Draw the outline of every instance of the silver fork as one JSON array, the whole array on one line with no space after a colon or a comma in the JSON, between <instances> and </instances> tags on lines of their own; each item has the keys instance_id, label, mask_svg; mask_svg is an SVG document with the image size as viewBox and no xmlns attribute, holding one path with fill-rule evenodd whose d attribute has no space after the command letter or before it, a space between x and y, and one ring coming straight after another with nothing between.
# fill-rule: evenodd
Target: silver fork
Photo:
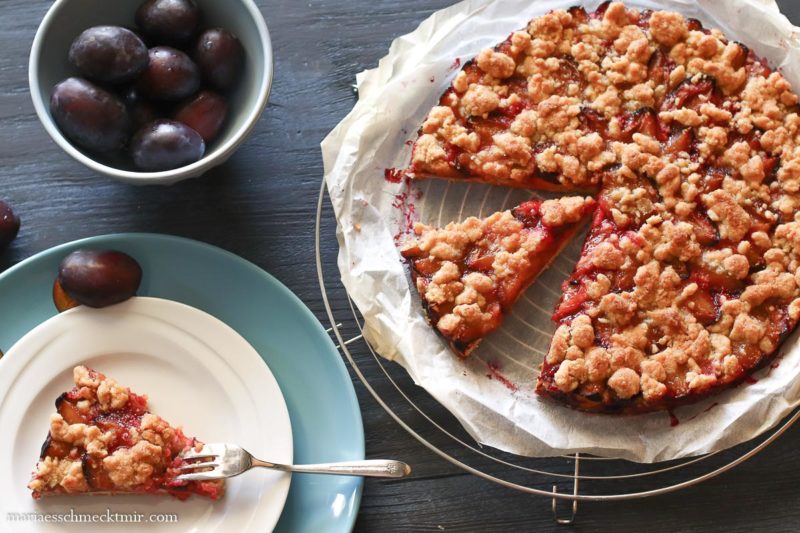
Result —
<instances>
[{"instance_id":1,"label":"silver fork","mask_svg":"<svg viewBox=\"0 0 800 533\"><path fill-rule=\"evenodd\" d=\"M369 460L303 465L287 465L259 460L239 446L228 443L204 444L200 451L191 450L180 456L185 460L209 459L204 462L188 463L181 466L179 470L187 472L178 476L177 480L209 480L233 477L255 467L261 467L288 472L330 474L372 477L400 478L411 474L411 467L404 462L393 460Z\"/></svg>"}]
</instances>

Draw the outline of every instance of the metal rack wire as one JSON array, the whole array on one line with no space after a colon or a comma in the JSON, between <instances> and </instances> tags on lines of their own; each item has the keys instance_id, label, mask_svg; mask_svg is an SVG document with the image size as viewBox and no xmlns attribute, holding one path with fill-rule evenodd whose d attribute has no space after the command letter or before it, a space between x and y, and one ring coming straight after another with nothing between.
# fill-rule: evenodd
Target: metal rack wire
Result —
<instances>
[{"instance_id":1,"label":"metal rack wire","mask_svg":"<svg viewBox=\"0 0 800 533\"><path fill-rule=\"evenodd\" d=\"M562 525L574 522L580 501L606 502L658 496L690 487L728 471L764 450L800 418L800 409L794 411L773 429L750 441L731 449L695 457L651 464L641 464L628 461L577 454L553 458L530 458L513 455L475 443L456 420L421 388L414 385L400 366L384 360L363 337L363 320L340 282L336 265L324 263L320 246L323 238L332 238L336 222L332 214L324 215L327 191L323 181L318 198L315 233L316 267L324 306L331 326L329 330L337 346L367 390L384 410L405 430L423 445L447 461L469 473L509 488L552 499L553 520ZM346 304L335 310L331 302L334 291ZM564 515L561 511L559 503L563 500L571 503ZM558 487L571 483L571 489L564 491ZM329 237L322 237L326 229ZM668 473L670 480L663 480Z\"/></svg>"}]
</instances>

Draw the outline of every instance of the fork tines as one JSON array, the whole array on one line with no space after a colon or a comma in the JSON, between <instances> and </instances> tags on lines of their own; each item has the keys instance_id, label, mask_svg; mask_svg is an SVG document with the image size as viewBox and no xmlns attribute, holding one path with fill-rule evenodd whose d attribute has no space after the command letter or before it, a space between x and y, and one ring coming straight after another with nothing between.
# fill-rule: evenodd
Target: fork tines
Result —
<instances>
[{"instance_id":1,"label":"fork tines","mask_svg":"<svg viewBox=\"0 0 800 533\"><path fill-rule=\"evenodd\" d=\"M216 479L223 477L221 474L221 464L218 459L220 456L224 455L224 446L216 444L204 444L200 451L191 449L180 456L184 461L196 461L194 462L187 462L179 467L179 470L186 473L179 475L176 479L180 481L196 481ZM197 461L203 459L212 459L209 461Z\"/></svg>"}]
</instances>

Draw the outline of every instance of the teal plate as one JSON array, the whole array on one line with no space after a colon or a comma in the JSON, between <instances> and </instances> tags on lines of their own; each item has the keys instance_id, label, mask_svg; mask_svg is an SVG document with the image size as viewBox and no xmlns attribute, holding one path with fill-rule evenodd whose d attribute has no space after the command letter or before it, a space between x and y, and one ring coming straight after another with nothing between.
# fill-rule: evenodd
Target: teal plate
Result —
<instances>
[{"instance_id":1,"label":"teal plate","mask_svg":"<svg viewBox=\"0 0 800 533\"><path fill-rule=\"evenodd\" d=\"M52 300L51 290L59 263L66 254L77 248L116 249L131 254L141 265L144 273L139 295L170 299L204 310L232 327L258 351L278 381L288 407L293 430L295 463L309 463L364 459L364 439L361 415L351 380L335 346L309 309L279 281L248 261L211 245L173 236L150 234L117 234L84 239L51 248L16 265L0 275L0 348L6 351L27 332L56 313ZM356 477L298 475L294 474L289 495L276 531L299 532L343 532L352 530L360 503L363 481Z\"/></svg>"}]
</instances>

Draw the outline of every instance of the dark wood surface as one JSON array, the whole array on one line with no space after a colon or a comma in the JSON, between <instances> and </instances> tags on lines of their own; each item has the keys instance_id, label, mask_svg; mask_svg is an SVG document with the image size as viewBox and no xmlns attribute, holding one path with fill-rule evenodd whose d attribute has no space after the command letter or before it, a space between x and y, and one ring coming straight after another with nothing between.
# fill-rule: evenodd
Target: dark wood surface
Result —
<instances>
[{"instance_id":1,"label":"dark wood surface","mask_svg":"<svg viewBox=\"0 0 800 533\"><path fill-rule=\"evenodd\" d=\"M133 231L175 234L212 243L247 258L282 280L328 325L319 290L314 259L314 217L322 172L319 143L356 102L351 87L357 72L375 65L395 37L413 30L430 12L451 4L451 0L259 0L273 37L275 53L275 78L269 106L253 134L230 161L204 177L168 187L139 188L113 182L75 163L50 140L34 114L28 91L27 60L35 30L51 2L47 0L1 0L0 5L0 192L24 219L17 241L0 258L2 269L56 244L94 235ZM666 496L615 503L581 504L573 527L555 526L548 499L510 490L465 473L424 448L393 421L353 377L363 412L368 457L401 457L414 465L415 473L409 481L367 481L356 529L360 531L500 531L504 530L645 531L790 531L800 529L800 453L800 427L792 428L771 447L738 468L695 487ZM328 230L323 240L322 257L334 282L336 245ZM792 0L778 2L792 21L800 24L800 5ZM332 291L332 306L342 314L347 304L340 291ZM368 358L362 347L354 349L356 358ZM564 461L553 460L554 468L564 468Z\"/></svg>"}]
</instances>

